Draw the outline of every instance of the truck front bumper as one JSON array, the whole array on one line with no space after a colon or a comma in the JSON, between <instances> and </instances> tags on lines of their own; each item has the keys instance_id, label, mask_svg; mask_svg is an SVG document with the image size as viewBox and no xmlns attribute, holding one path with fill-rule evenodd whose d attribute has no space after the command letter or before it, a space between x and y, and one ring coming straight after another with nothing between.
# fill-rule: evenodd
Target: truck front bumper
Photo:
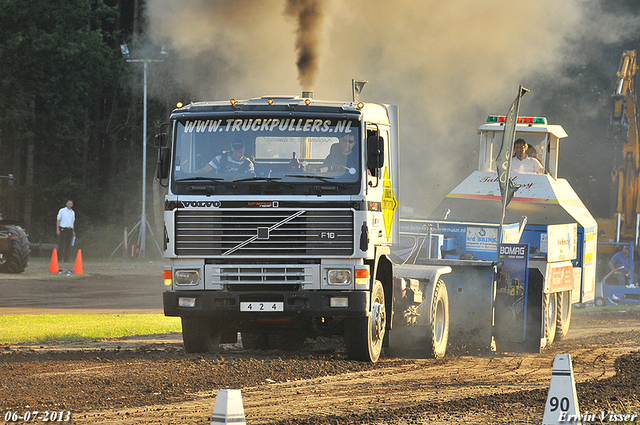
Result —
<instances>
[{"instance_id":1,"label":"truck front bumper","mask_svg":"<svg viewBox=\"0 0 640 425\"><path fill-rule=\"evenodd\" d=\"M255 317L349 317L366 316L370 309L370 295L368 291L302 291L280 292L276 294L272 292L237 292L196 290L192 291L184 291L164 291L163 297L164 312L166 316L198 316L221 317L228 319L237 319ZM283 302L283 311L275 312L250 312L240 311L241 302ZM330 303L331 298L348 298L348 303L346 307L332 307ZM181 298L195 300L192 307L182 307L179 302Z\"/></svg>"}]
</instances>

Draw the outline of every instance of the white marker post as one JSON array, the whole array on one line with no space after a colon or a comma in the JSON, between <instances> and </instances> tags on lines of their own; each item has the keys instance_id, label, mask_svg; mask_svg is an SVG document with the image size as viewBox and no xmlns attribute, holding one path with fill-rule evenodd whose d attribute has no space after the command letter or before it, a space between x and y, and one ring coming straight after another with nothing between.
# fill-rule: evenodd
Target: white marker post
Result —
<instances>
[{"instance_id":1,"label":"white marker post","mask_svg":"<svg viewBox=\"0 0 640 425\"><path fill-rule=\"evenodd\" d=\"M246 425L246 423L242 399L241 391L233 389L224 389L217 392L215 403L210 425L228 424L241 425Z\"/></svg>"},{"instance_id":2,"label":"white marker post","mask_svg":"<svg viewBox=\"0 0 640 425\"><path fill-rule=\"evenodd\" d=\"M554 361L551 379L543 419L543 425L570 424L581 424L578 401L573 373L571 358L569 354L556 354Z\"/></svg>"}]
</instances>

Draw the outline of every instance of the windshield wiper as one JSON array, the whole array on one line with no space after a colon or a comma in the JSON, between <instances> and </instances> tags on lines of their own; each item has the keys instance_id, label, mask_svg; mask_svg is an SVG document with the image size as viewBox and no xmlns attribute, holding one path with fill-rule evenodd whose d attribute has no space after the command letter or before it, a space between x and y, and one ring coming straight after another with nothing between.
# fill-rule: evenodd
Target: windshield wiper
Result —
<instances>
[{"instance_id":1,"label":"windshield wiper","mask_svg":"<svg viewBox=\"0 0 640 425\"><path fill-rule=\"evenodd\" d=\"M285 175L285 177L292 177L303 178L314 179L327 183L334 185L341 188L347 188L347 186L338 182L332 181L335 177L327 177L315 175L299 174L291 174L289 175Z\"/></svg>"},{"instance_id":2,"label":"windshield wiper","mask_svg":"<svg viewBox=\"0 0 640 425\"><path fill-rule=\"evenodd\" d=\"M288 174L290 175L285 175L285 177L290 177L307 178L311 178L319 180L324 182L335 183L333 182L329 181L335 179L332 177L327 177L315 175L299 174Z\"/></svg>"},{"instance_id":3,"label":"windshield wiper","mask_svg":"<svg viewBox=\"0 0 640 425\"><path fill-rule=\"evenodd\" d=\"M226 181L222 178L214 177L195 176L193 177L186 178L180 179L176 179L175 182L179 183L194 182L203 181L218 182L230 187L235 187L235 185L231 182Z\"/></svg>"},{"instance_id":4,"label":"windshield wiper","mask_svg":"<svg viewBox=\"0 0 640 425\"><path fill-rule=\"evenodd\" d=\"M232 182L236 183L238 182L255 181L265 181L269 182L278 181L282 179L278 177L259 177L255 176L257 177L252 177L235 180Z\"/></svg>"}]
</instances>

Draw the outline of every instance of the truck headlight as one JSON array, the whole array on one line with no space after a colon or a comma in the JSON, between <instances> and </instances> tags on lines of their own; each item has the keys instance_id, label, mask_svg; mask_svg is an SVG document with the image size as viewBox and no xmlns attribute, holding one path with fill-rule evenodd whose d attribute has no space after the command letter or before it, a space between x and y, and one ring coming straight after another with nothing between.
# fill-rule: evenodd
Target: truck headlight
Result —
<instances>
[{"instance_id":1,"label":"truck headlight","mask_svg":"<svg viewBox=\"0 0 640 425\"><path fill-rule=\"evenodd\" d=\"M176 285L183 286L195 286L199 284L199 270L176 270L173 275L173 280Z\"/></svg>"},{"instance_id":2,"label":"truck headlight","mask_svg":"<svg viewBox=\"0 0 640 425\"><path fill-rule=\"evenodd\" d=\"M352 271L349 269L338 269L336 270L328 270L327 275L327 283L330 285L351 285L352 281Z\"/></svg>"}]
</instances>

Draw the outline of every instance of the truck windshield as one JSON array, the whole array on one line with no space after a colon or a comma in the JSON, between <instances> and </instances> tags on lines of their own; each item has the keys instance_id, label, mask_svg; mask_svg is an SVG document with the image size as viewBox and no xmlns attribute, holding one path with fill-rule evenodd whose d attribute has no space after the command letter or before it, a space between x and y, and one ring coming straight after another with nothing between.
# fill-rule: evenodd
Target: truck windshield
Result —
<instances>
[{"instance_id":1,"label":"truck windshield","mask_svg":"<svg viewBox=\"0 0 640 425\"><path fill-rule=\"evenodd\" d=\"M233 182L240 184L251 184L255 182L285 182L289 185L331 180L339 184L360 182L362 172L359 121L351 119L322 118L262 117L240 118L236 116L191 119L183 119L176 122L174 137L174 147L173 178L175 182L201 180L209 180L213 184Z\"/></svg>"}]
</instances>

